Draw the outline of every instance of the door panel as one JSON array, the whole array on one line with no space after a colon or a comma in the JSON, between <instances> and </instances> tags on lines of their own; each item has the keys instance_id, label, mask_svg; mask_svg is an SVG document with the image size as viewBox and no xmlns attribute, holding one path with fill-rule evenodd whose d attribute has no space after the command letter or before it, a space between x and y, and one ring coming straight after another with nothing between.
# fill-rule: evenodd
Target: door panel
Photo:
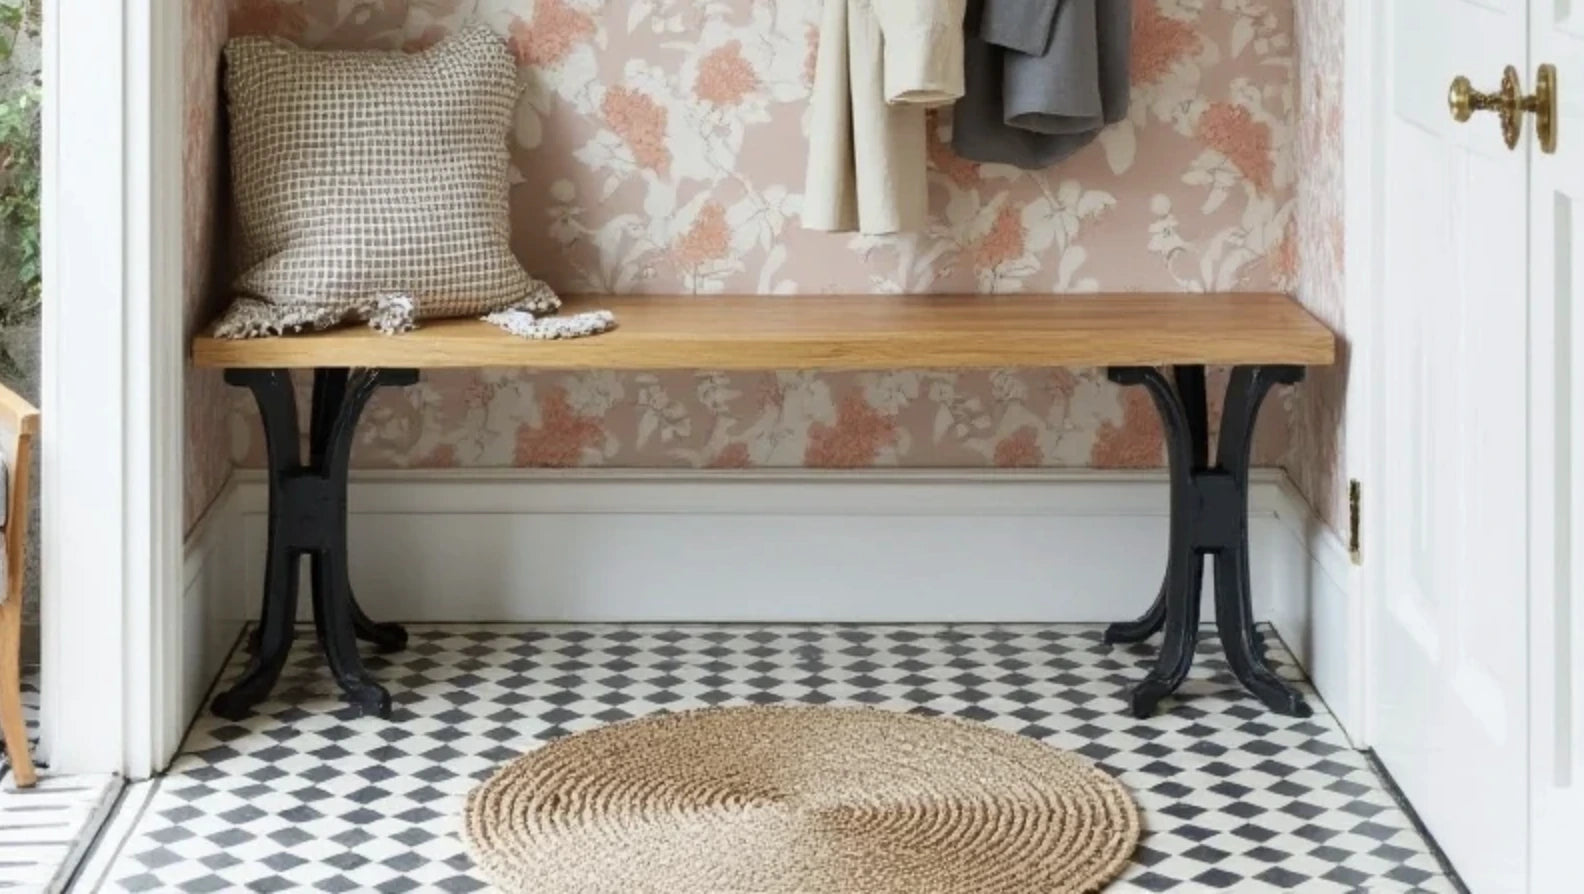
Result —
<instances>
[{"instance_id":1,"label":"door panel","mask_svg":"<svg viewBox=\"0 0 1584 894\"><path fill-rule=\"evenodd\" d=\"M1549 62L1557 67L1559 112L1556 152L1550 155L1532 147L1531 200L1531 431L1530 464L1531 656L1531 868L1534 891L1566 891L1577 886L1577 870L1564 873L1564 862L1573 862L1584 827L1584 454L1584 312L1577 303L1584 284L1584 91L1584 3L1559 0L1535 0L1531 13L1531 66Z\"/></svg>"},{"instance_id":2,"label":"door panel","mask_svg":"<svg viewBox=\"0 0 1584 894\"><path fill-rule=\"evenodd\" d=\"M1396 0L1386 27L1382 291L1377 298L1377 380L1382 387L1377 430L1384 432L1373 469L1384 526L1373 569L1380 595L1373 630L1373 728L1376 751L1475 892L1524 891L1527 816L1526 591L1527 452L1526 169L1524 154L1507 149L1493 113L1458 125L1447 110L1446 93L1453 76L1465 74L1479 90L1495 90L1505 64L1524 64L1527 21L1525 0Z\"/></svg>"}]
</instances>

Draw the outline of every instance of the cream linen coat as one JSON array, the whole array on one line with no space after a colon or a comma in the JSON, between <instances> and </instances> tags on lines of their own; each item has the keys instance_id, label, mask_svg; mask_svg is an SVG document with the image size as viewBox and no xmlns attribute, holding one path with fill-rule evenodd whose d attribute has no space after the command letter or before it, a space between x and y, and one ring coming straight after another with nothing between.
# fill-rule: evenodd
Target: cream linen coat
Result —
<instances>
[{"instance_id":1,"label":"cream linen coat","mask_svg":"<svg viewBox=\"0 0 1584 894\"><path fill-rule=\"evenodd\" d=\"M964 94L964 16L966 0L825 0L811 102L807 175L802 217L805 227L818 230L886 234L922 228L927 210L927 160L926 109L953 103Z\"/></svg>"}]
</instances>

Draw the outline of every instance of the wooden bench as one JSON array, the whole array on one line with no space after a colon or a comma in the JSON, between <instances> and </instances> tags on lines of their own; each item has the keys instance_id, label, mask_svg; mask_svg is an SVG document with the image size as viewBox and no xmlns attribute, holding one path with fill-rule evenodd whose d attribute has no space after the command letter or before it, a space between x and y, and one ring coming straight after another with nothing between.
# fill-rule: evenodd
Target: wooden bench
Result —
<instances>
[{"instance_id":1,"label":"wooden bench","mask_svg":"<svg viewBox=\"0 0 1584 894\"><path fill-rule=\"evenodd\" d=\"M1273 385L1299 382L1306 367L1333 363L1336 337L1292 299L1283 295L1242 293L1203 295L1126 293L1076 296L607 296L569 299L567 311L607 307L617 314L619 329L593 338L554 342L524 341L477 320L435 321L402 336L383 336L360 326L282 338L236 341L200 336L191 349L196 366L224 368L227 382L251 389L260 409L268 452L270 505L265 590L250 669L233 688L214 699L215 713L237 719L266 697L281 672L293 634L298 557L311 556L315 622L332 670L351 702L366 712L388 717L391 696L366 673L356 648L359 637L388 652L406 645L402 627L369 621L353 597L347 571L347 472L356 423L368 398L378 387L414 384L423 368L522 367L542 370L767 369L846 370L910 368L1106 367L1111 381L1146 387L1163 418L1171 485L1168 563L1159 595L1144 616L1108 627L1107 642L1138 642L1165 628L1164 642L1153 668L1131 693L1131 711L1143 718L1187 676L1194 655L1205 556L1215 556L1215 619L1230 666L1242 683L1273 711L1307 716L1304 698L1268 668L1252 617L1248 555L1247 502L1250 444L1259 407ZM1214 461L1209 456L1206 367L1232 366ZM314 370L308 458L301 456L292 369Z\"/></svg>"}]
</instances>

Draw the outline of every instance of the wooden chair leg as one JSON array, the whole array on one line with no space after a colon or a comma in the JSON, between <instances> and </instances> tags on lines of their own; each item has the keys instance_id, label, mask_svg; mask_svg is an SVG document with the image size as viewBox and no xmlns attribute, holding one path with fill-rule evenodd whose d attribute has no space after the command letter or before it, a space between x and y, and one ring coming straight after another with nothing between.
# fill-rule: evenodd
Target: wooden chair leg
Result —
<instances>
[{"instance_id":1,"label":"wooden chair leg","mask_svg":"<svg viewBox=\"0 0 1584 894\"><path fill-rule=\"evenodd\" d=\"M37 779L32 761L21 697L21 675L20 656L21 634L21 600L14 598L0 605L0 731L4 737L12 774L18 788L32 787Z\"/></svg>"}]
</instances>

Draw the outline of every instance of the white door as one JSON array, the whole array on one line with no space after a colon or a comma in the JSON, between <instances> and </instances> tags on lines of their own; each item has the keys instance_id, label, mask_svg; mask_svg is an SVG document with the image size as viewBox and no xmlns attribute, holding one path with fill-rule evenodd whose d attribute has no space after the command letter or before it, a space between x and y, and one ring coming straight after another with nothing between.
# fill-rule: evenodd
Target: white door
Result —
<instances>
[{"instance_id":1,"label":"white door","mask_svg":"<svg viewBox=\"0 0 1584 894\"><path fill-rule=\"evenodd\" d=\"M1531 469L1531 662L1532 886L1535 892L1578 890L1576 859L1584 834L1584 307L1579 300L1584 294L1584 9L1569 0L1531 0L1530 77L1541 63L1556 66L1558 118L1554 151L1546 153L1536 140L1531 146Z\"/></svg>"},{"instance_id":2,"label":"white door","mask_svg":"<svg viewBox=\"0 0 1584 894\"><path fill-rule=\"evenodd\" d=\"M1381 759L1468 884L1479 894L1526 890L1528 804L1527 563L1527 151L1508 149L1494 112L1480 112L1459 124L1449 111L1448 88L1455 75L1466 75L1478 90L1496 91L1506 65L1527 71L1527 0L1396 0L1384 5L1380 139L1380 280L1374 294L1372 368L1365 373L1374 393L1375 454L1366 486L1374 492L1366 570L1373 578L1370 739Z\"/></svg>"}]
</instances>

